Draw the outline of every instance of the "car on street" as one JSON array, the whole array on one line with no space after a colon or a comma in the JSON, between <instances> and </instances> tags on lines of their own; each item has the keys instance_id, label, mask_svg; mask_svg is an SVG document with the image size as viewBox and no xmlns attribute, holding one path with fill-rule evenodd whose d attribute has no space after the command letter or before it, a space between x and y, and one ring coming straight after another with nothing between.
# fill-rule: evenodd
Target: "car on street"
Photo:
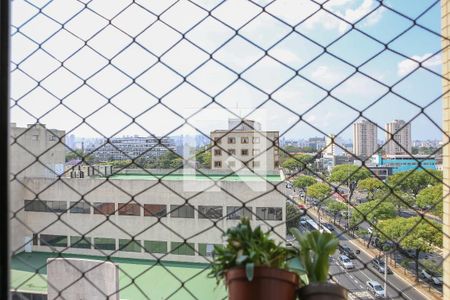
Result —
<instances>
[{"instance_id":1,"label":"car on street","mask_svg":"<svg viewBox=\"0 0 450 300\"><path fill-rule=\"evenodd\" d=\"M427 281L439 286L442 285L443 281L442 275L436 273L423 269L422 269L420 273L420 277Z\"/></svg>"},{"instance_id":2,"label":"car on street","mask_svg":"<svg viewBox=\"0 0 450 300\"><path fill-rule=\"evenodd\" d=\"M354 268L354 264L353 263L348 257L344 255L340 255L338 258L338 260L339 264L343 266L346 269L352 269Z\"/></svg>"},{"instance_id":3,"label":"car on street","mask_svg":"<svg viewBox=\"0 0 450 300\"><path fill-rule=\"evenodd\" d=\"M382 285L376 281L372 280L366 282L366 287L369 292L374 295L374 297L378 299L380 298L384 298L385 296L385 291Z\"/></svg>"},{"instance_id":4,"label":"car on street","mask_svg":"<svg viewBox=\"0 0 450 300\"><path fill-rule=\"evenodd\" d=\"M372 266L379 272L384 274L385 270L385 265L384 261L379 258L376 258L371 261ZM386 270L387 272L387 274L393 274L392 270L388 266Z\"/></svg>"},{"instance_id":5,"label":"car on street","mask_svg":"<svg viewBox=\"0 0 450 300\"><path fill-rule=\"evenodd\" d=\"M356 255L354 251L349 247L345 245L339 245L339 253L346 256L351 259L356 259Z\"/></svg>"},{"instance_id":6,"label":"car on street","mask_svg":"<svg viewBox=\"0 0 450 300\"><path fill-rule=\"evenodd\" d=\"M332 224L328 223L324 223L323 226L327 228L328 230L333 231L335 230L334 226Z\"/></svg>"}]
</instances>

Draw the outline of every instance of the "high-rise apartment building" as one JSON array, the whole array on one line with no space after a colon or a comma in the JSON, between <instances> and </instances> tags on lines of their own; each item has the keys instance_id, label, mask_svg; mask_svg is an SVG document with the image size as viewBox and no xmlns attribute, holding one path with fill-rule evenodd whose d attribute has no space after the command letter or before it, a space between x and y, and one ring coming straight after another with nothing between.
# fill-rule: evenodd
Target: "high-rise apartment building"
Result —
<instances>
[{"instance_id":1,"label":"high-rise apartment building","mask_svg":"<svg viewBox=\"0 0 450 300\"><path fill-rule=\"evenodd\" d=\"M384 148L385 154L390 155L406 155L411 153L412 142L411 135L411 124L407 123L403 120L395 120L391 122L385 124L386 136L386 140L387 142Z\"/></svg>"},{"instance_id":2,"label":"high-rise apartment building","mask_svg":"<svg viewBox=\"0 0 450 300\"><path fill-rule=\"evenodd\" d=\"M363 119L353 124L353 152L358 158L365 159L371 156L376 152L378 147L377 142L377 128L375 124L367 120Z\"/></svg>"},{"instance_id":3,"label":"high-rise apartment building","mask_svg":"<svg viewBox=\"0 0 450 300\"><path fill-rule=\"evenodd\" d=\"M279 165L279 131L260 131L261 125L257 122L251 120L231 119L227 130L216 130L210 133L211 139L215 141L217 145L212 148L212 153L211 168L218 170L240 170L245 163L248 169L262 172L269 171L274 171Z\"/></svg>"}]
</instances>

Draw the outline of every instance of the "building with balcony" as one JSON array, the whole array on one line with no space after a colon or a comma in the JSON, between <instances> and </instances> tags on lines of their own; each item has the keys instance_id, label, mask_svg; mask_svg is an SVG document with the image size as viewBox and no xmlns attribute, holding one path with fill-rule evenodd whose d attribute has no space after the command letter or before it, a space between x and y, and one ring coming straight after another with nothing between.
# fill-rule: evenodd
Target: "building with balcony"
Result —
<instances>
[{"instance_id":1,"label":"building with balcony","mask_svg":"<svg viewBox=\"0 0 450 300\"><path fill-rule=\"evenodd\" d=\"M377 140L377 126L373 123L365 119L363 119L353 124L353 151L354 155L361 159L365 159L370 157L376 152L378 147Z\"/></svg>"}]
</instances>

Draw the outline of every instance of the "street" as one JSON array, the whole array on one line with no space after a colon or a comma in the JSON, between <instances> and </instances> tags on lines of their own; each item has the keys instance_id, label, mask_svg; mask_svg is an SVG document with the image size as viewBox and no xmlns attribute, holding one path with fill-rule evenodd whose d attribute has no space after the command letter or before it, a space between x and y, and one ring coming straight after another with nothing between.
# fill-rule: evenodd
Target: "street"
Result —
<instances>
[{"instance_id":1,"label":"street","mask_svg":"<svg viewBox=\"0 0 450 300\"><path fill-rule=\"evenodd\" d=\"M374 296L369 293L366 288L366 282L370 280L374 280L384 286L384 274L378 272L371 266L370 262L373 258L367 253L363 247L358 247L352 242L353 238L343 233L336 227L334 233L339 237L340 245L349 247L353 250L361 251L353 261L355 268L350 270L345 270L342 266L338 264L337 258L339 255L339 251L331 258L330 265L330 274L335 281L344 287L349 290L350 294L353 299L374 299ZM423 295L395 274L388 275L387 290L387 299L427 300L426 295ZM318 218L313 209L308 209L308 216L316 222L318 222ZM300 225L300 231L308 230Z\"/></svg>"}]
</instances>

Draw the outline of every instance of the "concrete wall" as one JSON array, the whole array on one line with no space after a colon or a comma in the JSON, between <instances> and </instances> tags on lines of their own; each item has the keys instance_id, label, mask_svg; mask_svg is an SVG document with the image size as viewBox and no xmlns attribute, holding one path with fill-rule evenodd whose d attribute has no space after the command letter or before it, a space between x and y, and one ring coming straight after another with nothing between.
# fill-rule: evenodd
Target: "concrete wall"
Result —
<instances>
[{"instance_id":1,"label":"concrete wall","mask_svg":"<svg viewBox=\"0 0 450 300\"><path fill-rule=\"evenodd\" d=\"M212 181L193 181L167 180L162 184L155 180L117 180L65 178L55 182L51 179L27 178L26 187L21 197L17 195L14 199L17 206L23 205L23 199L33 199L38 192L40 200L77 201L82 198L90 203L103 202L125 203L133 199L139 204L166 204L169 212L171 204L185 204L184 198L188 198L190 204L196 207L200 205L215 205L224 207L224 216L226 212L226 206L242 206L242 202L252 207L255 214L257 207L282 207L282 221L257 221L253 215L254 224L261 224L266 230L269 226L273 226L276 233L272 236L280 241L286 236L285 221L285 206L286 200L284 188L282 184L275 191L272 185L262 181L247 186L246 182L226 181L218 182L216 187ZM120 239L130 239L132 235L138 240L178 241L182 242L185 237L187 242L198 243L219 244L223 243L222 234L226 228L237 225L238 221L222 219L217 221L206 219L200 219L196 211L194 219L165 217L159 223L157 217L143 216L143 209L141 206L141 216L125 216L116 214L108 217L98 214L76 214L68 212L59 217L55 214L50 212L29 212L21 211L16 215L24 224L13 227L22 237L18 237L16 243L23 243L23 236L30 236L34 233L74 236L85 234L89 237L100 237ZM206 262L201 256L189 257L169 254L165 259L177 261L188 261ZM70 249L66 252L73 253L99 255L109 254L109 251L90 249ZM154 257L147 253L119 252L115 256L153 259ZM35 251L54 251L48 246L32 246ZM21 245L15 244L12 248L17 248Z\"/></svg>"},{"instance_id":2,"label":"concrete wall","mask_svg":"<svg viewBox=\"0 0 450 300\"><path fill-rule=\"evenodd\" d=\"M118 269L114 263L102 261L88 260L82 259L57 258L53 259L48 259L47 264L48 300L78 300L82 299L97 300L109 299L114 300L119 300L119 282Z\"/></svg>"}]
</instances>

